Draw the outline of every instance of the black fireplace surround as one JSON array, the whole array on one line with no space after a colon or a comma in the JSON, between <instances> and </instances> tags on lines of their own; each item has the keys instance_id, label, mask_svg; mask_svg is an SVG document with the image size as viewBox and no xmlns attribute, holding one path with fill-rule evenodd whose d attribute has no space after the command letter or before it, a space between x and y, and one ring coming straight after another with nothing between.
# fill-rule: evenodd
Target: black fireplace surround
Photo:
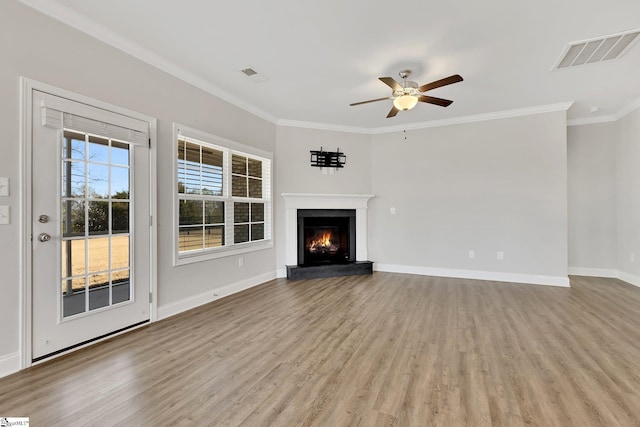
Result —
<instances>
[{"instance_id":1,"label":"black fireplace surround","mask_svg":"<svg viewBox=\"0 0 640 427\"><path fill-rule=\"evenodd\" d=\"M341 264L355 261L356 231L355 223L356 217L355 210L317 209L301 209L297 211L298 227L298 265L304 266L317 265Z\"/></svg>"},{"instance_id":2,"label":"black fireplace surround","mask_svg":"<svg viewBox=\"0 0 640 427\"><path fill-rule=\"evenodd\" d=\"M356 209L297 209L297 243L298 265L292 266L287 266L287 278L294 280L355 275L372 274L372 263L368 261L356 261Z\"/></svg>"}]
</instances>

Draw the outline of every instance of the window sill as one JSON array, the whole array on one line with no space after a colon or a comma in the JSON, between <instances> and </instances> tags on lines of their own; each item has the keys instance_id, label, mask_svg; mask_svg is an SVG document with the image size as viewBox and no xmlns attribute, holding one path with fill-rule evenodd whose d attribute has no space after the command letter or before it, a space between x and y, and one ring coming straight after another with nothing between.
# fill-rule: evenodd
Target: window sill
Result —
<instances>
[{"instance_id":1,"label":"window sill","mask_svg":"<svg viewBox=\"0 0 640 427\"><path fill-rule=\"evenodd\" d=\"M271 240L241 244L226 248L218 248L205 251L201 251L190 253L176 254L174 261L174 266L184 265L232 256L250 252L273 248L273 241Z\"/></svg>"}]
</instances>

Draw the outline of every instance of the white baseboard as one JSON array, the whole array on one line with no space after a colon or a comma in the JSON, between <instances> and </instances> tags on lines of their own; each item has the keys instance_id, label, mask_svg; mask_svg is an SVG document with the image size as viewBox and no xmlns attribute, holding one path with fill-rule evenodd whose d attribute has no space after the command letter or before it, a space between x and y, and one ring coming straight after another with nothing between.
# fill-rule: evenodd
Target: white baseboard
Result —
<instances>
[{"instance_id":1,"label":"white baseboard","mask_svg":"<svg viewBox=\"0 0 640 427\"><path fill-rule=\"evenodd\" d=\"M615 278L623 281L635 286L640 287L640 277L630 273L615 269L584 268L582 267L569 267L569 275L597 277L610 278Z\"/></svg>"},{"instance_id":2,"label":"white baseboard","mask_svg":"<svg viewBox=\"0 0 640 427\"><path fill-rule=\"evenodd\" d=\"M620 274L618 270L614 269L591 268L577 267L569 267L568 271L570 275L583 276L597 277L610 278L619 278Z\"/></svg>"},{"instance_id":3,"label":"white baseboard","mask_svg":"<svg viewBox=\"0 0 640 427\"><path fill-rule=\"evenodd\" d=\"M286 278L287 276L287 272L286 268L282 268L284 269L278 269L276 273L277 274L277 278Z\"/></svg>"},{"instance_id":4,"label":"white baseboard","mask_svg":"<svg viewBox=\"0 0 640 427\"><path fill-rule=\"evenodd\" d=\"M256 276L219 288L193 296L165 305L158 307L158 320L164 319L188 310L233 294L245 290L276 278L276 272L272 271Z\"/></svg>"},{"instance_id":5,"label":"white baseboard","mask_svg":"<svg viewBox=\"0 0 640 427\"><path fill-rule=\"evenodd\" d=\"M466 270L435 268L429 267L374 263L374 270L384 272L388 272L412 274L442 277L472 279L490 281L508 282L530 284L555 286L566 287L570 286L568 277L556 276L533 275L512 273Z\"/></svg>"},{"instance_id":6,"label":"white baseboard","mask_svg":"<svg viewBox=\"0 0 640 427\"><path fill-rule=\"evenodd\" d=\"M640 277L629 273L620 271L619 274L618 278L623 281L635 286L640 287Z\"/></svg>"},{"instance_id":7,"label":"white baseboard","mask_svg":"<svg viewBox=\"0 0 640 427\"><path fill-rule=\"evenodd\" d=\"M2 356L0 356L0 378L4 377L19 371L21 367L21 357L19 352L17 353L13 353Z\"/></svg>"}]
</instances>

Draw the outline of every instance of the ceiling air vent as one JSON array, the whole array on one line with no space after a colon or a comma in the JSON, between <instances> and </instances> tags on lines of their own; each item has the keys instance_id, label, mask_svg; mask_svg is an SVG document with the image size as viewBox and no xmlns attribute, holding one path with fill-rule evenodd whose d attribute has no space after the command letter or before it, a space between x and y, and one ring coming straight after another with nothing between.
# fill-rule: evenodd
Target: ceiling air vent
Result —
<instances>
[{"instance_id":1,"label":"ceiling air vent","mask_svg":"<svg viewBox=\"0 0 640 427\"><path fill-rule=\"evenodd\" d=\"M571 67L610 60L619 58L624 53L636 42L640 39L640 29L639 29L624 32L587 40L572 42L567 45L553 69L559 69Z\"/></svg>"},{"instance_id":2,"label":"ceiling air vent","mask_svg":"<svg viewBox=\"0 0 640 427\"><path fill-rule=\"evenodd\" d=\"M267 77L263 75L258 73L253 67L249 66L239 70L240 72L244 74L248 77L255 82L263 82L268 80L268 78Z\"/></svg>"}]
</instances>

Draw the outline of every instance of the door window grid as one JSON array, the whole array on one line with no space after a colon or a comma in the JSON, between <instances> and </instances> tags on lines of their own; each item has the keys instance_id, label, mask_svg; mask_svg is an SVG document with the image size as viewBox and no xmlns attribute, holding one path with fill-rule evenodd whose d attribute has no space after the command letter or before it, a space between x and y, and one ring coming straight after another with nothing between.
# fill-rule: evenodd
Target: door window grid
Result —
<instances>
[{"instance_id":1,"label":"door window grid","mask_svg":"<svg viewBox=\"0 0 640 427\"><path fill-rule=\"evenodd\" d=\"M131 246L130 219L130 152L128 143L94 135L66 130L64 134L62 154L62 195L61 199L62 227L62 292L63 318L130 300L132 291L130 272L130 250Z\"/></svg>"}]
</instances>

